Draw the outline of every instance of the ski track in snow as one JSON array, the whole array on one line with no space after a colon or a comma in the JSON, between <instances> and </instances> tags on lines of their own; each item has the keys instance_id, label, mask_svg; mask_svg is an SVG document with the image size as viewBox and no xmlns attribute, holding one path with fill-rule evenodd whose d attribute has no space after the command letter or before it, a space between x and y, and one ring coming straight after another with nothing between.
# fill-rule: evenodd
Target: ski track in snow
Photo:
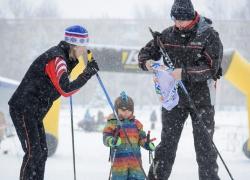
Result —
<instances>
[{"instance_id":1,"label":"ski track in snow","mask_svg":"<svg viewBox=\"0 0 250 180\"><path fill-rule=\"evenodd\" d=\"M246 158L242 151L242 146L248 137L247 111L244 109L230 109L232 110L216 111L216 117L215 115L216 127L214 138L215 143L221 154L228 166L233 176L237 180L248 180L250 177L250 159ZM87 132L76 130L75 134L76 166L77 179L92 180L99 180L108 179L110 164L108 161L109 149L102 144L102 134L99 132ZM47 160L45 175L45 180L54 180L58 178L61 180L68 180L73 179L73 165L71 137L70 114L69 108L64 107L60 113L59 142L58 148L56 154ZM193 143L192 128L190 119L188 119L184 127L180 141L174 166L169 180L182 180L186 179L193 180L198 180L198 169L195 157L195 153ZM0 167L1 171L0 176L0 180L17 180L19 176L19 170L21 165L23 153L19 142L16 136L7 139L2 142L0 158ZM153 107L146 107L142 109L135 108L135 116L144 124L144 131L149 130L150 124L149 118ZM77 123L84 116L85 110L82 106L74 106L74 122L75 129L77 129ZM157 137L156 144L160 141L161 122L160 124L160 107L156 107L158 120L156 123L156 129L151 132L152 137ZM219 170L219 174L222 180L230 179L219 158L218 157ZM148 160L148 152L142 149L143 163L146 172L148 172L149 165ZM97 115L98 108L89 109L92 115ZM109 108L102 109L106 115L111 112ZM10 152L5 156L2 151L7 148Z\"/></svg>"}]
</instances>

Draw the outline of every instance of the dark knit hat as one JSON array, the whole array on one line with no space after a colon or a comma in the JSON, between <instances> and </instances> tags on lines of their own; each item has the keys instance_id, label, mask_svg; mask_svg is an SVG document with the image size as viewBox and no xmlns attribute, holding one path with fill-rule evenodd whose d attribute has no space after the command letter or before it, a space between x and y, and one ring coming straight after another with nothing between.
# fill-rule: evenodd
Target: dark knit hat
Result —
<instances>
[{"instance_id":1,"label":"dark knit hat","mask_svg":"<svg viewBox=\"0 0 250 180\"><path fill-rule=\"evenodd\" d=\"M115 104L115 109L117 113L118 111L118 109L128 110L134 112L134 103L131 97L127 96L125 92L123 92L125 91L121 92L119 97L117 99L116 97Z\"/></svg>"},{"instance_id":2,"label":"dark knit hat","mask_svg":"<svg viewBox=\"0 0 250 180\"><path fill-rule=\"evenodd\" d=\"M192 3L191 0L175 0L171 10L171 18L177 20L193 20L195 17L195 11Z\"/></svg>"}]
</instances>

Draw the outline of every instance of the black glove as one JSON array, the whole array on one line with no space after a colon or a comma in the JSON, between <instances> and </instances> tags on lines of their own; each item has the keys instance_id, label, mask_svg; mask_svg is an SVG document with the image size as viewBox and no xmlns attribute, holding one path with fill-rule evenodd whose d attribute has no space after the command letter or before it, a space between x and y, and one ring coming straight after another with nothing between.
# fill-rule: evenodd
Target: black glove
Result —
<instances>
[{"instance_id":1,"label":"black glove","mask_svg":"<svg viewBox=\"0 0 250 180\"><path fill-rule=\"evenodd\" d=\"M94 60L93 60L90 62L88 61L86 68L84 71L84 73L86 76L90 76L90 77L96 74L99 70L99 68L97 62Z\"/></svg>"},{"instance_id":2,"label":"black glove","mask_svg":"<svg viewBox=\"0 0 250 180\"><path fill-rule=\"evenodd\" d=\"M217 72L215 76L212 78L216 81L218 78L219 80L222 75L222 68L220 67Z\"/></svg>"}]
</instances>

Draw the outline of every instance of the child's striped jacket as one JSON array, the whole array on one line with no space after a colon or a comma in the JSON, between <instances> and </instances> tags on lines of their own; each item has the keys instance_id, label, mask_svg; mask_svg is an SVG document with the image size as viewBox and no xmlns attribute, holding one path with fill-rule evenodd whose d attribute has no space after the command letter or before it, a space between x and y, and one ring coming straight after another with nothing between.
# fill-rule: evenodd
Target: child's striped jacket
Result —
<instances>
[{"instance_id":1,"label":"child's striped jacket","mask_svg":"<svg viewBox=\"0 0 250 180\"><path fill-rule=\"evenodd\" d=\"M144 147L145 149L146 138L146 134L143 130L143 126L140 122L140 121L136 119L134 117L130 119L125 119L121 120L122 124L122 128L120 128L119 131L119 136L121 139L121 145L117 147L116 148L116 152L113 165L112 172L113 176L123 176L127 174L129 176L131 175L130 173L132 172L132 176L141 177L137 179L143 179L144 177L136 158L133 155L133 151L136 155L137 157L141 162L141 157L140 146ZM114 118L110 118L107 122L107 123L103 131L103 141L106 146L108 146L108 139L114 137L115 132L117 127L117 120ZM132 145L132 149L129 144L123 131L122 129L123 128L124 128L127 134ZM113 154L111 154L112 158Z\"/></svg>"}]
</instances>

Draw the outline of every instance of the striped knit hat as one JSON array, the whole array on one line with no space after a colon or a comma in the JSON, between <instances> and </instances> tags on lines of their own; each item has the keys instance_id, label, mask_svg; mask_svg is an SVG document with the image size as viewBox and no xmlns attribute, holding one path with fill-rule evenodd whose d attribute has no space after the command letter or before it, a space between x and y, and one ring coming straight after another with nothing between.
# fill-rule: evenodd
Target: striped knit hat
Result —
<instances>
[{"instance_id":1,"label":"striped knit hat","mask_svg":"<svg viewBox=\"0 0 250 180\"><path fill-rule=\"evenodd\" d=\"M71 44L79 46L84 46L88 45L89 41L88 32L83 26L77 25L73 25L75 26L71 26L65 29L65 35L64 40L70 44Z\"/></svg>"}]
</instances>

